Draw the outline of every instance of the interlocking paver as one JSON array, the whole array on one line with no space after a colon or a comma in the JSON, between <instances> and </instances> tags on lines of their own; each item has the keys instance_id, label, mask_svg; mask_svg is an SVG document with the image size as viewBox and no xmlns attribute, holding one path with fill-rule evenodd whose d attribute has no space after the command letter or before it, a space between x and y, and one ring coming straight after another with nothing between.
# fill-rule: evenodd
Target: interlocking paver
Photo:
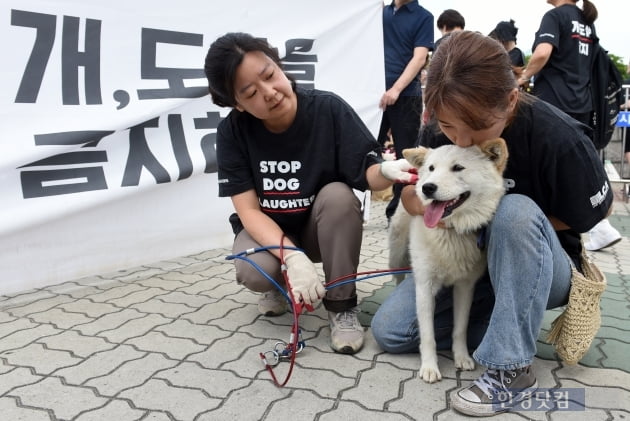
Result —
<instances>
[{"instance_id":1,"label":"interlocking paver","mask_svg":"<svg viewBox=\"0 0 630 421\"><path fill-rule=\"evenodd\" d=\"M39 300L43 300L47 298L55 297L56 294L45 290L35 290L33 291L27 291L22 293L18 293L7 296L2 296L2 301L0 301L0 306L7 311L11 308L20 306L35 302Z\"/></svg>"},{"instance_id":2,"label":"interlocking paver","mask_svg":"<svg viewBox=\"0 0 630 421\"><path fill-rule=\"evenodd\" d=\"M50 325L46 324L44 325L38 325L31 328L27 328L16 330L15 332L0 338L0 352L17 349L27 345L32 342L40 338L57 334L62 331Z\"/></svg>"},{"instance_id":3,"label":"interlocking paver","mask_svg":"<svg viewBox=\"0 0 630 421\"><path fill-rule=\"evenodd\" d=\"M186 360L199 362L203 367L210 368L225 368L226 364L236 361L236 374L250 378L263 368L258 353L254 350L248 354L247 351L252 347L260 348L259 350L273 349L273 344L265 349L263 345L263 340L255 338L245 334L235 333L228 337L219 339L206 350L202 352L189 356ZM252 371L253 364L249 365L252 361L257 365Z\"/></svg>"},{"instance_id":4,"label":"interlocking paver","mask_svg":"<svg viewBox=\"0 0 630 421\"><path fill-rule=\"evenodd\" d=\"M140 312L134 309L123 309L113 313L109 313L97 318L93 321L86 324L75 326L74 329L79 331L85 335L94 335L98 333L111 330L120 327L129 321L146 317L146 314Z\"/></svg>"},{"instance_id":5,"label":"interlocking paver","mask_svg":"<svg viewBox=\"0 0 630 421\"><path fill-rule=\"evenodd\" d=\"M180 304L185 304L192 308L198 309L208 304L208 303L216 301L204 295L191 294L180 291L175 291L162 296L160 296L160 300L167 303Z\"/></svg>"},{"instance_id":6,"label":"interlocking paver","mask_svg":"<svg viewBox=\"0 0 630 421\"><path fill-rule=\"evenodd\" d=\"M218 339L229 336L233 333L222 330L215 326L211 326L203 324L194 324L187 320L179 319L168 324L156 327L154 330L159 332L163 332L173 338L188 338L199 344L209 345Z\"/></svg>"},{"instance_id":7,"label":"interlocking paver","mask_svg":"<svg viewBox=\"0 0 630 421\"><path fill-rule=\"evenodd\" d=\"M371 368L360 373L357 385L340 393L343 400L349 400L357 402L363 406L370 409L381 410L385 408L385 404L400 397L400 384L414 377L414 372L409 370L402 370L385 363L377 363Z\"/></svg>"},{"instance_id":8,"label":"interlocking paver","mask_svg":"<svg viewBox=\"0 0 630 421\"><path fill-rule=\"evenodd\" d=\"M259 380L255 380L245 387L235 389L216 409L203 414L199 417L199 421L231 420L248 421L255 421L264 419L270 404L282 398L290 395L291 391L287 389L276 388L270 381Z\"/></svg>"},{"instance_id":9,"label":"interlocking paver","mask_svg":"<svg viewBox=\"0 0 630 421\"><path fill-rule=\"evenodd\" d=\"M372 360L367 360L361 359L361 354L351 357L347 355L339 354L330 351L324 352L313 347L307 346L303 352L299 361L300 367L315 369L322 367L332 371L342 377L355 377L359 372L363 372L371 368L372 364Z\"/></svg>"},{"instance_id":10,"label":"interlocking paver","mask_svg":"<svg viewBox=\"0 0 630 421\"><path fill-rule=\"evenodd\" d=\"M611 418L612 411L590 409L578 412L576 411L555 412L550 415L550 419L553 421L598 421L621 420L627 418L627 414L618 413L619 416L612 416Z\"/></svg>"},{"instance_id":11,"label":"interlocking paver","mask_svg":"<svg viewBox=\"0 0 630 421\"><path fill-rule=\"evenodd\" d=\"M49 415L49 410L45 408L28 408L20 407L16 401L18 399L7 397L0 397L0 412L6 420L21 421L51 421L51 417Z\"/></svg>"},{"instance_id":12,"label":"interlocking paver","mask_svg":"<svg viewBox=\"0 0 630 421\"><path fill-rule=\"evenodd\" d=\"M183 316L182 317L196 323L207 323L215 325L227 330L237 330L240 326L253 323L258 315L253 312L251 308L247 308L245 304L235 302L228 298L216 302L205 306L197 311Z\"/></svg>"},{"instance_id":13,"label":"interlocking paver","mask_svg":"<svg viewBox=\"0 0 630 421\"><path fill-rule=\"evenodd\" d=\"M103 338L92 336L85 336L74 330L67 330L63 332L55 335L42 338L36 342L44 343L48 349L55 350L63 350L68 351L73 355L81 357L86 357L96 352L112 349L117 345L108 342Z\"/></svg>"},{"instance_id":14,"label":"interlocking paver","mask_svg":"<svg viewBox=\"0 0 630 421\"><path fill-rule=\"evenodd\" d=\"M33 343L18 349L0 353L0 358L4 358L9 364L17 366L23 366L32 368L36 374L49 374L59 369L77 364L81 359L72 355L69 351L55 350L48 349L44 344Z\"/></svg>"},{"instance_id":15,"label":"interlocking paver","mask_svg":"<svg viewBox=\"0 0 630 421\"><path fill-rule=\"evenodd\" d=\"M217 249L217 252L220 253L220 257L211 257L199 263L181 268L179 271L184 274L196 274L201 276L210 282L195 283L201 286L206 286L212 289L217 283L216 278L220 278L221 276L232 272L233 268L232 263L225 260L225 256L231 254L228 249Z\"/></svg>"},{"instance_id":16,"label":"interlocking paver","mask_svg":"<svg viewBox=\"0 0 630 421\"><path fill-rule=\"evenodd\" d=\"M192 340L187 338L172 338L162 332L150 332L145 335L127 340L126 343L134 346L140 350L158 352L164 353L170 358L182 360L188 355L198 353L208 347L197 344Z\"/></svg>"},{"instance_id":17,"label":"interlocking paver","mask_svg":"<svg viewBox=\"0 0 630 421\"><path fill-rule=\"evenodd\" d=\"M57 418L66 419L70 419L82 412L91 409L100 407L106 403L107 399L97 396L92 389L83 387L70 386L62 383L59 378L52 377L48 377L37 383L25 386L14 388L7 396L12 396L19 397L21 405L37 408L45 408L51 410Z\"/></svg>"},{"instance_id":18,"label":"interlocking paver","mask_svg":"<svg viewBox=\"0 0 630 421\"><path fill-rule=\"evenodd\" d=\"M112 287L105 290L99 290L95 289L91 291L91 294L84 296L94 302L105 302L127 296L133 293L146 290L147 288L140 285L120 283Z\"/></svg>"},{"instance_id":19,"label":"interlocking paver","mask_svg":"<svg viewBox=\"0 0 630 421\"><path fill-rule=\"evenodd\" d=\"M265 418L272 420L280 420L289 418L299 420L310 419L314 416L313 407L318 412L323 412L331 409L336 402L332 399L323 398L315 393L306 391L296 390L292 395L274 402L269 405L269 410ZM296 405L295 402L300 402L300 405Z\"/></svg>"},{"instance_id":20,"label":"interlocking paver","mask_svg":"<svg viewBox=\"0 0 630 421\"><path fill-rule=\"evenodd\" d=\"M19 320L23 323L28 321L23 319L18 319L18 317L14 316L11 315L7 312L0 311L0 331L10 322L17 321L15 320ZM12 328L8 328L7 333L8 333L12 332ZM0 301L0 306L2 305L2 301ZM0 337L3 336L1 332L0 333Z\"/></svg>"},{"instance_id":21,"label":"interlocking paver","mask_svg":"<svg viewBox=\"0 0 630 421\"><path fill-rule=\"evenodd\" d=\"M355 421L381 421L385 419L389 421L399 421L413 419L422 419L421 417L427 416L430 414L419 414L419 418L410 417L409 415L395 412L386 412L370 410L354 402L342 401L337 407L330 411L322 414L319 418L320 421L336 421L340 420Z\"/></svg>"},{"instance_id":22,"label":"interlocking paver","mask_svg":"<svg viewBox=\"0 0 630 421\"><path fill-rule=\"evenodd\" d=\"M129 306L145 313L152 313L161 315L168 318L177 318L182 315L194 312L197 309L184 303L170 303L163 300L161 298L153 299Z\"/></svg>"},{"instance_id":23,"label":"interlocking paver","mask_svg":"<svg viewBox=\"0 0 630 421\"><path fill-rule=\"evenodd\" d=\"M58 306L69 312L82 313L90 317L96 318L103 315L120 311L121 308L108 303L101 303L86 299L80 299L68 302Z\"/></svg>"},{"instance_id":24,"label":"interlocking paver","mask_svg":"<svg viewBox=\"0 0 630 421\"><path fill-rule=\"evenodd\" d=\"M144 335L155 327L169 323L171 320L160 315L154 314L149 314L140 318L132 319L113 329L101 331L98 335L106 338L112 342L120 343L128 339L138 337Z\"/></svg>"},{"instance_id":25,"label":"interlocking paver","mask_svg":"<svg viewBox=\"0 0 630 421\"><path fill-rule=\"evenodd\" d=\"M11 317L11 320L6 321L0 324L0 338L6 337L16 332L26 329L30 329L39 326L39 324L35 323L28 319L24 318L17 318Z\"/></svg>"},{"instance_id":26,"label":"interlocking paver","mask_svg":"<svg viewBox=\"0 0 630 421\"><path fill-rule=\"evenodd\" d=\"M582 382L571 380L563 380L561 386L565 388L584 388L586 394L585 401L589 409L593 408L598 409L609 410L613 409L630 413L630 390L626 387L625 389L621 387L606 387L606 393L602 393L602 390L588 385L585 386Z\"/></svg>"},{"instance_id":27,"label":"interlocking paver","mask_svg":"<svg viewBox=\"0 0 630 421\"><path fill-rule=\"evenodd\" d=\"M392 398L385 403L384 409L409 414L413 414L419 411L420 407L428 413L435 413L447 409L447 403L445 399L449 392L458 386L457 380L452 378L444 378L438 383L427 385L419 376L414 376L399 382L400 387L399 396ZM395 387L398 383L392 383Z\"/></svg>"},{"instance_id":28,"label":"interlocking paver","mask_svg":"<svg viewBox=\"0 0 630 421\"><path fill-rule=\"evenodd\" d=\"M95 319L82 313L68 312L61 308L54 308L49 310L30 315L30 319L36 322L43 323L49 323L60 329L68 329L77 325L89 323Z\"/></svg>"},{"instance_id":29,"label":"interlocking paver","mask_svg":"<svg viewBox=\"0 0 630 421\"><path fill-rule=\"evenodd\" d=\"M204 390L209 396L217 398L226 398L233 390L242 388L247 386L252 380L238 376L234 373L226 370L213 370L205 368L193 362L184 362L175 367L161 371L155 375L155 378L164 379L174 386L185 387L191 387L197 389Z\"/></svg>"},{"instance_id":30,"label":"interlocking paver","mask_svg":"<svg viewBox=\"0 0 630 421\"><path fill-rule=\"evenodd\" d=\"M630 373L615 369L597 369L581 366L583 365L574 365L570 366L564 366L555 373L559 379L575 379L579 377L580 381L591 386L600 386L604 387L608 386L615 387L621 387L629 391L630 391Z\"/></svg>"},{"instance_id":31,"label":"interlocking paver","mask_svg":"<svg viewBox=\"0 0 630 421\"><path fill-rule=\"evenodd\" d=\"M171 386L164 380L153 379L140 386L121 392L120 397L132 400L137 408L149 408L162 410L170 414L177 420L192 420L199 414L215 408L221 404L221 400L216 398L212 398L208 396L199 389L175 387Z\"/></svg>"},{"instance_id":32,"label":"interlocking paver","mask_svg":"<svg viewBox=\"0 0 630 421\"><path fill-rule=\"evenodd\" d=\"M309 390L323 397L330 398L336 398L340 391L353 387L357 381L355 376L342 377L336 372L325 367L320 367L316 369L301 367L298 365L292 374L290 380L292 385L297 388L302 389ZM282 364L276 370L276 376L281 383L284 380L288 371L288 364ZM260 373L259 379L269 379L269 373L265 371Z\"/></svg>"},{"instance_id":33,"label":"interlocking paver","mask_svg":"<svg viewBox=\"0 0 630 421\"><path fill-rule=\"evenodd\" d=\"M95 294L98 294L115 287L121 283L117 281L107 281L100 278L96 278L97 285L90 285L83 282L83 280L65 282L65 283L48 287L46 289L58 295L66 295L76 299L90 297Z\"/></svg>"},{"instance_id":34,"label":"interlocking paver","mask_svg":"<svg viewBox=\"0 0 630 421\"><path fill-rule=\"evenodd\" d=\"M154 288L147 287L147 288L133 292L125 296L109 300L107 302L121 308L125 308L145 302L159 296L166 295L168 291L161 288Z\"/></svg>"},{"instance_id":35,"label":"interlocking paver","mask_svg":"<svg viewBox=\"0 0 630 421\"><path fill-rule=\"evenodd\" d=\"M165 413L161 412L156 412L152 411L154 412L148 412L146 416L142 418L142 421L172 421L172 417L171 417Z\"/></svg>"},{"instance_id":36,"label":"interlocking paver","mask_svg":"<svg viewBox=\"0 0 630 421\"><path fill-rule=\"evenodd\" d=\"M9 369L1 374L0 375L0 396L8 392L13 388L37 382L41 380L43 376L33 374L31 369L23 367L16 367L3 366L3 369Z\"/></svg>"},{"instance_id":37,"label":"interlocking paver","mask_svg":"<svg viewBox=\"0 0 630 421\"><path fill-rule=\"evenodd\" d=\"M177 361L168 359L159 354L147 354L141 358L123 362L114 370L104 375L98 377L94 377L85 382L85 385L93 387L97 389L101 395L108 396L113 396L124 390L141 385L151 378L157 371L170 368L176 365Z\"/></svg>"},{"instance_id":38,"label":"interlocking paver","mask_svg":"<svg viewBox=\"0 0 630 421\"><path fill-rule=\"evenodd\" d=\"M189 284L180 280L176 274L172 274L171 279L165 279L170 274L163 274L158 277L137 281L135 283L146 287L153 288L157 288L163 291L170 291L178 289L189 285Z\"/></svg>"},{"instance_id":39,"label":"interlocking paver","mask_svg":"<svg viewBox=\"0 0 630 421\"><path fill-rule=\"evenodd\" d=\"M119 271L115 278L123 282L132 282L140 280L148 279L154 276L164 275L165 271L158 268L144 267L134 268Z\"/></svg>"},{"instance_id":40,"label":"interlocking paver","mask_svg":"<svg viewBox=\"0 0 630 421\"><path fill-rule=\"evenodd\" d=\"M68 384L78 385L83 384L86 380L106 375L112 372L125 362L141 358L146 355L146 352L141 352L128 345L120 345L113 349L95 353L75 366L62 369L56 372L55 375L63 377Z\"/></svg>"},{"instance_id":41,"label":"interlocking paver","mask_svg":"<svg viewBox=\"0 0 630 421\"><path fill-rule=\"evenodd\" d=\"M112 400L102 407L84 412L77 417L74 421L95 421L114 420L118 421L131 420L139 420L145 413L145 411L138 410L131 407L129 402L124 400Z\"/></svg>"},{"instance_id":42,"label":"interlocking paver","mask_svg":"<svg viewBox=\"0 0 630 421\"><path fill-rule=\"evenodd\" d=\"M46 311L59 305L65 303L74 303L74 299L72 297L60 295L62 296L54 296L21 305L15 306L8 309L9 313L14 316L25 316Z\"/></svg>"}]
</instances>

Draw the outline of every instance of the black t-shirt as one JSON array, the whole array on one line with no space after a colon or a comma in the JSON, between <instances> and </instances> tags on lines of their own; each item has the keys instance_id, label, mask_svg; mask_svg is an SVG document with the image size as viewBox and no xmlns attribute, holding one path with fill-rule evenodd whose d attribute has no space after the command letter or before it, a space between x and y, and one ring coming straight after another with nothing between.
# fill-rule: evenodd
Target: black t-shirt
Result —
<instances>
[{"instance_id":1,"label":"black t-shirt","mask_svg":"<svg viewBox=\"0 0 630 421\"><path fill-rule=\"evenodd\" d=\"M518 114L501 135L506 141L509 152L508 164L504 173L508 194L517 193L530 197L546 215L554 216L572 228L571 230L557 232L563 247L575 261L580 252L579 233L587 231L604 218L613 200L612 191L599 156L587 134L588 128L554 107L542 101L535 100L530 104L520 104ZM445 135L437 132L435 126L427 126L422 133L420 142L423 146L434 147L451 143Z\"/></svg>"},{"instance_id":2,"label":"black t-shirt","mask_svg":"<svg viewBox=\"0 0 630 421\"><path fill-rule=\"evenodd\" d=\"M525 65L525 58L523 52L517 47L512 48L508 53L510 58L511 63L513 66L522 67Z\"/></svg>"},{"instance_id":3,"label":"black t-shirt","mask_svg":"<svg viewBox=\"0 0 630 421\"><path fill-rule=\"evenodd\" d=\"M255 188L262 211L272 218L285 231L296 233L303 227L316 195L323 186L335 181L343 182L355 189L363 191L369 187L365 175L368 167L382 161L379 145L355 111L340 97L330 92L297 89L297 112L295 120L289 129L279 135L268 131L260 120L247 113L234 110L220 123L217 132L217 149L219 196L226 198ZM231 217L233 224L238 221Z\"/></svg>"},{"instance_id":4,"label":"black t-shirt","mask_svg":"<svg viewBox=\"0 0 630 421\"><path fill-rule=\"evenodd\" d=\"M586 24L581 10L573 4L566 4L552 9L543 16L540 27L536 34L532 48L533 52L539 43L549 43L553 45L553 51L547 63L535 77L533 91L535 95L568 113L586 113L592 111L591 96L589 88L593 44L596 35L594 26Z\"/></svg>"}]
</instances>

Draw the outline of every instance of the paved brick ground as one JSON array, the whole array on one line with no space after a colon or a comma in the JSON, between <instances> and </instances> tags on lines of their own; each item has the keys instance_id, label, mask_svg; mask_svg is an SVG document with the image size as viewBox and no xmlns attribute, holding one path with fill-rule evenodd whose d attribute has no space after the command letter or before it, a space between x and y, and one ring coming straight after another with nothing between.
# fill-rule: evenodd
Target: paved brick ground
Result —
<instances>
[{"instance_id":1,"label":"paved brick ground","mask_svg":"<svg viewBox=\"0 0 630 421\"><path fill-rule=\"evenodd\" d=\"M127 270L67 282L59 285L0 297L0 420L34 420L289 420L451 420L464 418L449 408L449 394L478 376L482 371L455 372L449 352L439 355L444 380L429 386L416 377L420 362L417 355L387 355L377 347L368 329L366 347L355 356L339 355L330 350L326 316L322 307L299 318L307 348L297 356L297 363L286 388L275 387L258 354L272 349L277 341L288 341L291 317L266 318L257 314L257 296L235 284L232 263L225 261L228 249L219 249ZM567 366L557 359L551 348L540 340L535 367L541 388L572 388L585 394L585 406L582 410L549 412L542 410L501 415L494 419L607 420L630 420L630 258L630 207L617 196L611 221L622 233L625 239L608 250L590 254L607 275L609 285L602 299L603 323L590 351L579 365ZM387 268L386 235L383 202L372 202L371 219L365 228L360 271ZM393 287L389 277L378 277L357 284L363 312L361 319L366 326L379 303ZM282 381L290 364L282 362L275 371ZM549 312L541 339L557 313Z\"/></svg>"}]
</instances>

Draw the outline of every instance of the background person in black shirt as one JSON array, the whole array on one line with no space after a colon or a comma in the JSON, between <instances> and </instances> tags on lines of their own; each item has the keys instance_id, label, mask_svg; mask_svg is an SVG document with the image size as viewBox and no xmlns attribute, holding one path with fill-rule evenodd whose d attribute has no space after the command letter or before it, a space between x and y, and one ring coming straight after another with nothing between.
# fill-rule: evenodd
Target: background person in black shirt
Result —
<instances>
[{"instance_id":1,"label":"background person in black shirt","mask_svg":"<svg viewBox=\"0 0 630 421\"><path fill-rule=\"evenodd\" d=\"M593 43L597 38L594 23L598 15L596 7L588 0L583 0L583 10L576 5L577 0L546 0L555 7L543 15L532 49L533 53L526 68L519 79L519 83L526 84L533 75L535 77L533 91L535 95L555 106L584 124L588 126L592 107L592 102L590 90L590 71L593 58ZM585 248L590 251L600 250L613 245L621 240L621 235L606 218L589 231L589 239L585 244Z\"/></svg>"}]
</instances>

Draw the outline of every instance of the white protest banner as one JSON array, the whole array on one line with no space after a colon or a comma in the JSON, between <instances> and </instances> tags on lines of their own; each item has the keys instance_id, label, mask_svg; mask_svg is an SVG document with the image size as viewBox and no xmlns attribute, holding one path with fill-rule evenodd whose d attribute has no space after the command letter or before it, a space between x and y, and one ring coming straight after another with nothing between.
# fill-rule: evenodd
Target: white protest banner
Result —
<instances>
[{"instance_id":1,"label":"white protest banner","mask_svg":"<svg viewBox=\"0 0 630 421\"><path fill-rule=\"evenodd\" d=\"M242 31L269 40L279 51L285 65L301 85L336 92L353 106L374 134L381 118L377 103L384 87L381 0L316 1L244 0L239 2L138 0L131 1L5 0L0 9L4 17L0 25L3 65L0 71L2 134L0 144L0 294L12 293L231 245L232 235L227 218L232 211L230 199L218 198L214 144L217 124L230 111L211 104L202 65L210 42L227 32Z\"/></svg>"}]
</instances>

